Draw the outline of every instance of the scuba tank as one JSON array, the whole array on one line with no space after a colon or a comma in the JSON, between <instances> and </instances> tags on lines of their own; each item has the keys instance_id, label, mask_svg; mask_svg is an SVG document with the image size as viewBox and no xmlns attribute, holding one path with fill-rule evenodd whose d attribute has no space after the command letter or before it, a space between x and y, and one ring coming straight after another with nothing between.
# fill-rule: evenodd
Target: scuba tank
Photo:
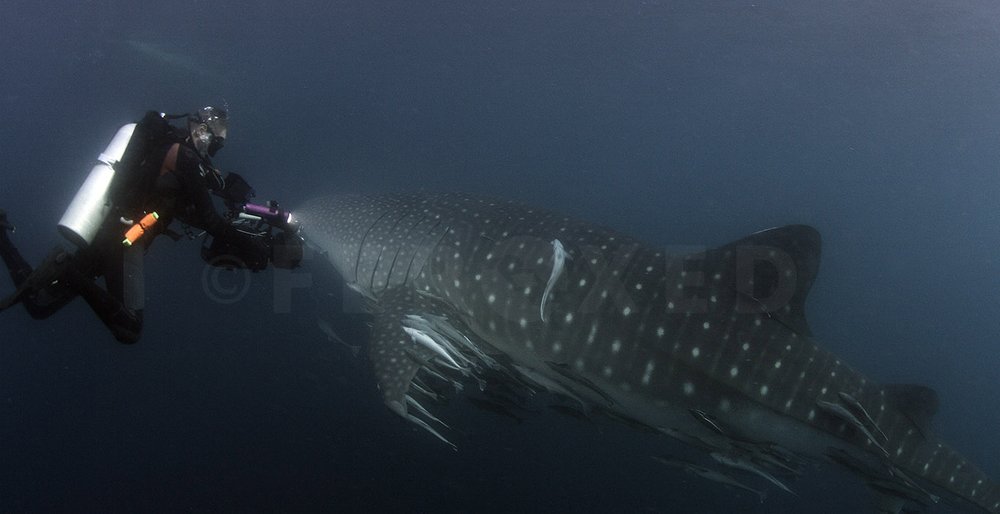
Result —
<instances>
[{"instance_id":1,"label":"scuba tank","mask_svg":"<svg viewBox=\"0 0 1000 514\"><path fill-rule=\"evenodd\" d=\"M83 248L89 245L102 225L111 209L111 202L109 198L109 190L115 174L114 165L121 160L136 128L135 122L121 127L103 152L99 155L96 163L64 213L58 224L58 232L79 248Z\"/></svg>"}]
</instances>

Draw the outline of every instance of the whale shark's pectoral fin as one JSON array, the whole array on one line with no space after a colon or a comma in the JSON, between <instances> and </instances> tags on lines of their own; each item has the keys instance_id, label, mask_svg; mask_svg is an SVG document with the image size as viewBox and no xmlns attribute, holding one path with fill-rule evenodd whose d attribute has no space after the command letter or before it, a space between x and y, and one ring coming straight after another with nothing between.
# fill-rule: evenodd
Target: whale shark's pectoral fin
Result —
<instances>
[{"instance_id":1,"label":"whale shark's pectoral fin","mask_svg":"<svg viewBox=\"0 0 1000 514\"><path fill-rule=\"evenodd\" d=\"M435 427L448 428L446 424L432 415L419 401L428 399L439 403L443 398L442 388L434 388L431 383L444 382L458 391L463 389L463 382L478 375L480 371L498 365L464 334L471 332L460 322L457 312L437 299L402 287L384 291L379 300L369 353L384 403L394 412L454 447Z\"/></svg>"}]
</instances>

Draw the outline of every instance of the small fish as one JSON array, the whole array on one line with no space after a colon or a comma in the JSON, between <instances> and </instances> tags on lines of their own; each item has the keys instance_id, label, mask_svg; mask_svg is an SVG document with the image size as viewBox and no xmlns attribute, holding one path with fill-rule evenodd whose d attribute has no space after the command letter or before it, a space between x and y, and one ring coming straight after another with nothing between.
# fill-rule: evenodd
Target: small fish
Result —
<instances>
[{"instance_id":1,"label":"small fish","mask_svg":"<svg viewBox=\"0 0 1000 514\"><path fill-rule=\"evenodd\" d=\"M424 331L407 327L403 327L404 332L411 337L413 341L430 350L440 357L439 361L449 367L460 371L465 369L451 356L445 348Z\"/></svg>"},{"instance_id":2,"label":"small fish","mask_svg":"<svg viewBox=\"0 0 1000 514\"><path fill-rule=\"evenodd\" d=\"M410 315L406 316L407 321L421 323L433 329L443 337L466 349L473 354L483 363L488 367L492 369L498 369L499 365L493 358L489 356L451 323L446 317L427 314L422 316ZM417 325L412 328L420 328ZM456 353L459 353L457 349L454 349Z\"/></svg>"},{"instance_id":3,"label":"small fish","mask_svg":"<svg viewBox=\"0 0 1000 514\"><path fill-rule=\"evenodd\" d=\"M419 316L409 315L404 318L402 323L404 332L405 332L413 337L412 331L420 332L426 335L462 368L474 367L474 363L460 352L452 342L460 342L460 339L455 339L449 335L444 333L440 329L450 329L453 334L457 337L462 337L460 333L444 321L440 325L427 320Z\"/></svg>"},{"instance_id":4,"label":"small fish","mask_svg":"<svg viewBox=\"0 0 1000 514\"><path fill-rule=\"evenodd\" d=\"M424 359L417 358L413 353L408 351L405 353L418 362L425 365L420 369L432 377L448 384L455 385L457 381L447 377L440 371ZM461 390L461 387L456 386L456 390Z\"/></svg>"},{"instance_id":5,"label":"small fish","mask_svg":"<svg viewBox=\"0 0 1000 514\"><path fill-rule=\"evenodd\" d=\"M858 417L863 421L864 421L869 428L873 428L880 436L884 442L888 442L888 437L886 435L875 422L868 412L859 401L847 393L843 392L839 392L838 395L843 403Z\"/></svg>"},{"instance_id":6,"label":"small fish","mask_svg":"<svg viewBox=\"0 0 1000 514\"><path fill-rule=\"evenodd\" d=\"M522 397L511 396L507 393L498 390L497 386L491 385L481 391L486 398L498 404L502 405L512 411L519 410L524 410L525 401Z\"/></svg>"},{"instance_id":7,"label":"small fish","mask_svg":"<svg viewBox=\"0 0 1000 514\"><path fill-rule=\"evenodd\" d=\"M734 478L726 474L707 468L692 465L685 470L691 473L708 480L747 491L757 495L762 504L767 498L767 491L755 489L740 482Z\"/></svg>"},{"instance_id":8,"label":"small fish","mask_svg":"<svg viewBox=\"0 0 1000 514\"><path fill-rule=\"evenodd\" d=\"M347 287L361 296L366 300L372 304L377 304L378 300L372 293L355 283L346 283Z\"/></svg>"},{"instance_id":9,"label":"small fish","mask_svg":"<svg viewBox=\"0 0 1000 514\"><path fill-rule=\"evenodd\" d=\"M816 405L827 413L846 421L856 428L875 446L887 457L890 456L888 452L875 438L866 426L852 413L842 405L830 402L819 400Z\"/></svg>"},{"instance_id":10,"label":"small fish","mask_svg":"<svg viewBox=\"0 0 1000 514\"><path fill-rule=\"evenodd\" d=\"M417 377L414 377L409 386L414 390L426 396L436 403L443 403L443 397L444 396L434 391L424 383Z\"/></svg>"},{"instance_id":11,"label":"small fish","mask_svg":"<svg viewBox=\"0 0 1000 514\"><path fill-rule=\"evenodd\" d=\"M720 435L726 435L722 428L718 424L713 417L701 410L697 409L689 409L689 411L698 421L707 426Z\"/></svg>"},{"instance_id":12,"label":"small fish","mask_svg":"<svg viewBox=\"0 0 1000 514\"><path fill-rule=\"evenodd\" d=\"M718 442L714 441L709 441L698 436L691 435L676 429L667 427L656 427L659 432L690 446L708 452L719 450L729 450L730 444L721 437Z\"/></svg>"},{"instance_id":13,"label":"small fish","mask_svg":"<svg viewBox=\"0 0 1000 514\"><path fill-rule=\"evenodd\" d=\"M762 503L766 500L767 495L766 491L755 489L742 483L736 479L724 473L701 466L682 460L669 457L653 457L654 460L666 465L679 468L689 473L703 478L707 480L744 490L757 495Z\"/></svg>"},{"instance_id":14,"label":"small fish","mask_svg":"<svg viewBox=\"0 0 1000 514\"><path fill-rule=\"evenodd\" d=\"M604 399L607 403L607 407L613 407L615 404L614 400L606 393L589 380L573 371L566 364L549 361L545 363L554 371L566 378L586 387Z\"/></svg>"},{"instance_id":15,"label":"small fish","mask_svg":"<svg viewBox=\"0 0 1000 514\"><path fill-rule=\"evenodd\" d=\"M724 465L737 469L758 475L768 481L790 494L796 494L782 482L771 474L754 463L739 456L728 455L713 451L710 455L714 460Z\"/></svg>"},{"instance_id":16,"label":"small fish","mask_svg":"<svg viewBox=\"0 0 1000 514\"><path fill-rule=\"evenodd\" d=\"M653 434L661 432L657 428L643 422L622 414L606 409L601 409L600 412L612 420L623 424L635 430Z\"/></svg>"},{"instance_id":17,"label":"small fish","mask_svg":"<svg viewBox=\"0 0 1000 514\"><path fill-rule=\"evenodd\" d=\"M551 405L548 405L548 408L559 414L582 421L591 421L591 419L586 412L573 407L560 404L555 404Z\"/></svg>"},{"instance_id":18,"label":"small fish","mask_svg":"<svg viewBox=\"0 0 1000 514\"><path fill-rule=\"evenodd\" d=\"M571 399L579 403L582 408L586 408L586 403L573 392L562 384L530 368L515 364L513 367L523 378L529 381L534 385L542 388L549 392Z\"/></svg>"},{"instance_id":19,"label":"small fish","mask_svg":"<svg viewBox=\"0 0 1000 514\"><path fill-rule=\"evenodd\" d=\"M430 433L442 441L451 446L454 451L457 451L457 446L443 436L423 420L411 414L407 413L405 415L407 419Z\"/></svg>"},{"instance_id":20,"label":"small fish","mask_svg":"<svg viewBox=\"0 0 1000 514\"><path fill-rule=\"evenodd\" d=\"M508 417L514 420L519 424L523 422L523 419L512 412L505 406L499 403L490 400L473 397L468 397L468 401L478 408L496 414Z\"/></svg>"},{"instance_id":21,"label":"small fish","mask_svg":"<svg viewBox=\"0 0 1000 514\"><path fill-rule=\"evenodd\" d=\"M870 465L843 449L831 446L827 448L825 454L828 459L855 474L868 480L888 478L888 475L879 470L875 469Z\"/></svg>"},{"instance_id":22,"label":"small fish","mask_svg":"<svg viewBox=\"0 0 1000 514\"><path fill-rule=\"evenodd\" d=\"M412 397L407 395L406 398L407 404L413 406L420 413L429 419L439 424L445 428L450 430L450 427L439 419L434 416L426 409L421 405Z\"/></svg>"},{"instance_id":23,"label":"small fish","mask_svg":"<svg viewBox=\"0 0 1000 514\"><path fill-rule=\"evenodd\" d=\"M551 291L563 272L566 258L571 258L560 241L555 238L551 243L553 247L553 261L551 273L541 299L540 306L540 317L543 322L547 322L545 308L548 302Z\"/></svg>"},{"instance_id":24,"label":"small fish","mask_svg":"<svg viewBox=\"0 0 1000 514\"><path fill-rule=\"evenodd\" d=\"M780 472L795 476L801 476L803 473L802 469L803 461L793 455L789 456L790 452L786 450L776 451L775 449L776 445L755 445L752 447L741 446L742 450L747 451L752 461Z\"/></svg>"},{"instance_id":25,"label":"small fish","mask_svg":"<svg viewBox=\"0 0 1000 514\"><path fill-rule=\"evenodd\" d=\"M327 336L330 341L336 342L348 349L351 353L353 357L358 357L361 350L361 345L352 345L346 342L336 334L331 324L326 320L321 318L317 320L318 328Z\"/></svg>"},{"instance_id":26,"label":"small fish","mask_svg":"<svg viewBox=\"0 0 1000 514\"><path fill-rule=\"evenodd\" d=\"M660 463L671 467L675 467L681 469L685 469L690 466L694 466L694 464L688 461L681 459L669 456L652 456L651 458L656 461Z\"/></svg>"},{"instance_id":27,"label":"small fish","mask_svg":"<svg viewBox=\"0 0 1000 514\"><path fill-rule=\"evenodd\" d=\"M890 465L890 474L905 486L923 495L924 498L929 500L933 504L940 502L940 497L929 492L908 476L900 469L893 465Z\"/></svg>"},{"instance_id":28,"label":"small fish","mask_svg":"<svg viewBox=\"0 0 1000 514\"><path fill-rule=\"evenodd\" d=\"M928 507L937 503L941 499L921 489L916 490L904 484L888 480L873 480L866 483L866 485L879 493L889 496L918 504L924 507Z\"/></svg>"}]
</instances>

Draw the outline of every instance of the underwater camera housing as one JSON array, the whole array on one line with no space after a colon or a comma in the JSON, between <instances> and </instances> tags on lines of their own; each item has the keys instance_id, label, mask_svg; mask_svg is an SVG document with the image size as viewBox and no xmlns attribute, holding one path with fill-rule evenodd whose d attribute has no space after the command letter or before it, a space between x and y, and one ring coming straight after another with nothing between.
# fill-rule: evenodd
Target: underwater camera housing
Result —
<instances>
[{"instance_id":1,"label":"underwater camera housing","mask_svg":"<svg viewBox=\"0 0 1000 514\"><path fill-rule=\"evenodd\" d=\"M256 193L238 174L229 173L225 179L226 188L216 194L222 198L228 209L226 215L233 227L249 237L259 239L255 247L266 246L268 250L268 259L273 267L284 269L296 269L303 259L303 239L298 235L299 224L291 212L281 208L276 201L269 201L265 205L255 204L249 201ZM211 265L230 269L245 268L255 270L264 269L268 263L259 261L260 257L249 254L248 249L221 240L214 237L210 244L202 244L201 257Z\"/></svg>"}]
</instances>

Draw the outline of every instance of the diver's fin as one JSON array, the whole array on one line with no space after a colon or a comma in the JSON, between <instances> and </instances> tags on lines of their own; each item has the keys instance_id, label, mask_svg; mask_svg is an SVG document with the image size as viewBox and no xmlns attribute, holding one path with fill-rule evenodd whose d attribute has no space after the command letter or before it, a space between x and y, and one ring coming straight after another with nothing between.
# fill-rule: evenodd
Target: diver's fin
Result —
<instances>
[{"instance_id":1,"label":"diver's fin","mask_svg":"<svg viewBox=\"0 0 1000 514\"><path fill-rule=\"evenodd\" d=\"M70 264L71 256L59 246L53 248L40 265L36 267L13 293L0 301L0 312L19 303L27 292L40 290L54 285L61 280Z\"/></svg>"},{"instance_id":2,"label":"diver's fin","mask_svg":"<svg viewBox=\"0 0 1000 514\"><path fill-rule=\"evenodd\" d=\"M20 286L15 292L1 300L0 301L0 312L19 303L24 294L28 289L25 285Z\"/></svg>"},{"instance_id":3,"label":"diver's fin","mask_svg":"<svg viewBox=\"0 0 1000 514\"><path fill-rule=\"evenodd\" d=\"M12 233L16 232L16 226L8 221L6 210L0 209L0 231L8 230Z\"/></svg>"}]
</instances>

